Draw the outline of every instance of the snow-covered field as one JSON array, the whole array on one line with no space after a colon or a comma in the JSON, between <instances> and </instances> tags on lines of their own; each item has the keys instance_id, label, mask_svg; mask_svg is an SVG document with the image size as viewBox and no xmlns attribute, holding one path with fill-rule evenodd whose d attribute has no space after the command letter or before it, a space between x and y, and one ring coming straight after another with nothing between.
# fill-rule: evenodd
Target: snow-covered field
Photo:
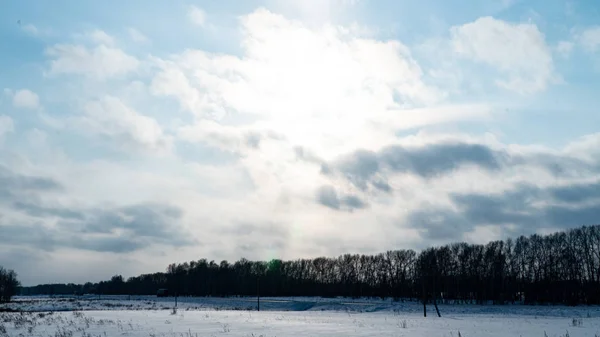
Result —
<instances>
[{"instance_id":1,"label":"snow-covered field","mask_svg":"<svg viewBox=\"0 0 600 337\"><path fill-rule=\"evenodd\" d=\"M436 317L434 309L429 307L427 318L422 317L422 306L414 302L398 302L368 299L357 300L308 298L261 298L261 312L245 310L256 309L256 299L248 298L223 299L219 298L179 298L177 311L173 310L174 298L143 297L107 297L103 299L81 299L37 297L20 297L15 303L0 305L0 310L27 310L31 312L0 312L0 337L13 336L59 337L162 336L177 336L181 337L212 336L378 336L543 336L600 336L600 307L508 306L440 305L442 318Z\"/></svg>"}]
</instances>

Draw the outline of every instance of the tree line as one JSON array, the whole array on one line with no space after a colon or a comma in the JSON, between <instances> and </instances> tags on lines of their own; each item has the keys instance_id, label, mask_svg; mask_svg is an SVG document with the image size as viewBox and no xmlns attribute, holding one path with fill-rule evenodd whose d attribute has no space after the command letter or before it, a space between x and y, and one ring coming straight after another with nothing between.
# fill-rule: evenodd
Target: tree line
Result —
<instances>
[{"instance_id":1,"label":"tree line","mask_svg":"<svg viewBox=\"0 0 600 337\"><path fill-rule=\"evenodd\" d=\"M17 274L13 270L9 270L5 269L0 265L0 303L10 301L13 296L17 293L20 284L17 278Z\"/></svg>"},{"instance_id":2,"label":"tree line","mask_svg":"<svg viewBox=\"0 0 600 337\"><path fill-rule=\"evenodd\" d=\"M257 296L293 296L409 298L430 301L459 303L496 304L516 303L533 304L600 304L600 225L583 227L547 235L534 235L490 242L484 245L460 242L426 249L418 253L413 250L395 250L373 255L345 254L335 258L320 257L312 259L252 261L243 258L234 263L209 261L205 259L168 265L167 271L131 277L126 280L118 274L110 280L82 285L42 285L21 289L22 294L68 294L79 293L141 295L155 294L159 288L166 288L180 296Z\"/></svg>"}]
</instances>

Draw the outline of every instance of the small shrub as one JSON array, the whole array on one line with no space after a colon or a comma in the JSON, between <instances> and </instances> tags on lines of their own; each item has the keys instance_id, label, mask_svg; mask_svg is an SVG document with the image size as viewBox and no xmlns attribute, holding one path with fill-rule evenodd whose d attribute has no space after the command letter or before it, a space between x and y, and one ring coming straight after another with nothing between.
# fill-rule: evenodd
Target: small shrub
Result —
<instances>
[{"instance_id":1,"label":"small shrub","mask_svg":"<svg viewBox=\"0 0 600 337\"><path fill-rule=\"evenodd\" d=\"M400 327L404 329L408 328L407 327L407 322L408 321L404 320L400 323Z\"/></svg>"},{"instance_id":2,"label":"small shrub","mask_svg":"<svg viewBox=\"0 0 600 337\"><path fill-rule=\"evenodd\" d=\"M579 318L573 318L572 321L571 325L574 327L577 327L582 325L582 320Z\"/></svg>"}]
</instances>

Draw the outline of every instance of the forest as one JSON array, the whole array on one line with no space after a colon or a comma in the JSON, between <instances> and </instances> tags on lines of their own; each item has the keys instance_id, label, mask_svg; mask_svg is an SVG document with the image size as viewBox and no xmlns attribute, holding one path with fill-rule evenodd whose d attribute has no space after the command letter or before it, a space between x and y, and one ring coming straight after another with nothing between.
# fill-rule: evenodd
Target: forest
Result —
<instances>
[{"instance_id":1,"label":"forest","mask_svg":"<svg viewBox=\"0 0 600 337\"><path fill-rule=\"evenodd\" d=\"M600 225L583 227L546 235L521 236L517 238L490 242L484 245L463 243L455 243L429 248L419 252L412 250L395 250L373 255L344 254L336 258L319 257L313 259L250 261L243 258L234 263L209 261L205 259L168 265L166 271L132 277L125 280L120 274L100 283L42 285L20 288L21 295L44 294L95 294L154 295L159 288L168 288L171 294L182 296L299 296L344 297L371 297L420 300L456 303L493 304L521 303L528 304L600 304Z\"/></svg>"}]
</instances>

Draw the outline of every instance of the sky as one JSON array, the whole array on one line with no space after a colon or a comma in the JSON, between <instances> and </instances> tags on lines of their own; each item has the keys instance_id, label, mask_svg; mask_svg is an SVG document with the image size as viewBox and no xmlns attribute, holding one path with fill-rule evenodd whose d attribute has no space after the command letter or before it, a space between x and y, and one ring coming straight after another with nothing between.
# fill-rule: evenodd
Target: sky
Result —
<instances>
[{"instance_id":1,"label":"sky","mask_svg":"<svg viewBox=\"0 0 600 337\"><path fill-rule=\"evenodd\" d=\"M0 265L16 271L23 284L100 281L118 273L126 277L164 270L169 263L194 260L291 259L356 253L369 254L396 249L416 249L458 241L479 243L600 223L600 115L594 93L600 92L600 5L595 1L302 0L224 1L65 1L4 0L0 2L0 231Z\"/></svg>"}]
</instances>

